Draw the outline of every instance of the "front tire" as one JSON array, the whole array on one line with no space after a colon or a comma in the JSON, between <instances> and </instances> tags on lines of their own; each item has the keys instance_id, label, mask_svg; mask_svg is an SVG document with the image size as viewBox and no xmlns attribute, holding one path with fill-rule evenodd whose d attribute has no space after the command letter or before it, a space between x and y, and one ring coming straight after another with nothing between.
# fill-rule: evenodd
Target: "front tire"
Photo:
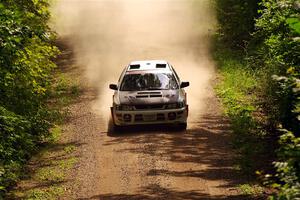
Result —
<instances>
[{"instance_id":1,"label":"front tire","mask_svg":"<svg viewBox=\"0 0 300 200\"><path fill-rule=\"evenodd\" d=\"M187 128L187 123L181 123L179 124L178 125L178 129L182 131L186 130Z\"/></svg>"},{"instance_id":2,"label":"front tire","mask_svg":"<svg viewBox=\"0 0 300 200\"><path fill-rule=\"evenodd\" d=\"M116 132L122 131L122 126L117 125L113 123L113 131Z\"/></svg>"}]
</instances>

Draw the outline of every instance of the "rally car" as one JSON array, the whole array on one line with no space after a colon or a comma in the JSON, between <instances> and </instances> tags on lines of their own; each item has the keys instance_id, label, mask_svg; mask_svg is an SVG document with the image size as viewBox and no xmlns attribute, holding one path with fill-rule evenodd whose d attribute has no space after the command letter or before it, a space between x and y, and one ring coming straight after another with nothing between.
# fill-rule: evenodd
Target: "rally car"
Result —
<instances>
[{"instance_id":1,"label":"rally car","mask_svg":"<svg viewBox=\"0 0 300 200\"><path fill-rule=\"evenodd\" d=\"M110 84L109 88L115 91L113 95L113 101L111 111L113 123L115 127L119 127L131 125L150 124L170 124L178 126L181 129L186 129L187 125L188 110L187 97L184 87L189 86L189 82L181 82L173 67L166 61L161 60L146 60L142 61L135 61L126 66L121 75L117 84Z\"/></svg>"}]
</instances>

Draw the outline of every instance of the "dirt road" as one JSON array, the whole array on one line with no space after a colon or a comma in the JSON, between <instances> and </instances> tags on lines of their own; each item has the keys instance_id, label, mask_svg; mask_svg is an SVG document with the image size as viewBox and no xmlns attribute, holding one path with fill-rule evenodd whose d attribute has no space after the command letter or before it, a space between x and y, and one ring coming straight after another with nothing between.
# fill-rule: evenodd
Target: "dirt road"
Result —
<instances>
[{"instance_id":1,"label":"dirt road","mask_svg":"<svg viewBox=\"0 0 300 200\"><path fill-rule=\"evenodd\" d=\"M79 68L74 70L76 76L81 76L84 91L78 102L71 107L71 119L67 126L68 131L71 132L70 140L78 144L79 162L73 172L73 179L64 198L69 199L170 199L174 200L195 199L240 199L235 186L239 181L233 169L233 155L230 149L230 140L228 132L228 122L222 117L219 103L213 91L213 87L215 80L214 65L209 55L209 36L213 30L214 17L209 0L126 0L112 1L90 0L86 1L72 0L60 0L53 8L55 14L54 25L61 39L68 40L74 51L74 61ZM116 83L123 67L132 60L141 60L143 59L165 59L172 63L183 80L190 81L191 85L187 91L190 108L190 113L187 131L181 132L173 131L168 127L155 126L139 127L123 132L112 132L109 121L109 109L112 93L108 88L108 83Z\"/></svg>"}]
</instances>

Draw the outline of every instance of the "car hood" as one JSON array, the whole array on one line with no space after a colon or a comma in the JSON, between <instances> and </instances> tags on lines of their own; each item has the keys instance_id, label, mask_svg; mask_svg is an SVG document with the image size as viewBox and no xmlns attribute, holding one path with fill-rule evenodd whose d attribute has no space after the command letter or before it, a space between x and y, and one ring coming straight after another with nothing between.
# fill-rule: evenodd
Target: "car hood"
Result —
<instances>
[{"instance_id":1,"label":"car hood","mask_svg":"<svg viewBox=\"0 0 300 200\"><path fill-rule=\"evenodd\" d=\"M183 94L181 90L157 90L155 91L118 91L115 96L115 102L118 104L132 105L147 104L161 104L174 103L179 102L184 100Z\"/></svg>"}]
</instances>

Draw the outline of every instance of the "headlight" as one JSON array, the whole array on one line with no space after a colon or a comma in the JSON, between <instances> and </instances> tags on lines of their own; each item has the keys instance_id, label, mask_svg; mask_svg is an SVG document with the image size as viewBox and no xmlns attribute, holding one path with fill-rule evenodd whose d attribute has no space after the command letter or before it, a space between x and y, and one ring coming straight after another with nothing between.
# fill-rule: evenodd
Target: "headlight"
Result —
<instances>
[{"instance_id":1,"label":"headlight","mask_svg":"<svg viewBox=\"0 0 300 200\"><path fill-rule=\"evenodd\" d=\"M182 108L186 105L185 104L184 102L179 102L178 103L177 102L178 108Z\"/></svg>"},{"instance_id":2,"label":"headlight","mask_svg":"<svg viewBox=\"0 0 300 200\"><path fill-rule=\"evenodd\" d=\"M171 103L173 104L169 104L165 107L168 109L176 109L177 107L177 103Z\"/></svg>"},{"instance_id":3,"label":"headlight","mask_svg":"<svg viewBox=\"0 0 300 200\"><path fill-rule=\"evenodd\" d=\"M184 102L180 102L176 103L168 104L166 107L166 109L171 109L182 108L186 105L185 104Z\"/></svg>"},{"instance_id":4,"label":"headlight","mask_svg":"<svg viewBox=\"0 0 300 200\"><path fill-rule=\"evenodd\" d=\"M134 106L126 105L122 105L122 110L129 111L134 110Z\"/></svg>"},{"instance_id":5,"label":"headlight","mask_svg":"<svg viewBox=\"0 0 300 200\"><path fill-rule=\"evenodd\" d=\"M134 106L128 105L116 105L116 110L130 111L134 110Z\"/></svg>"}]
</instances>

